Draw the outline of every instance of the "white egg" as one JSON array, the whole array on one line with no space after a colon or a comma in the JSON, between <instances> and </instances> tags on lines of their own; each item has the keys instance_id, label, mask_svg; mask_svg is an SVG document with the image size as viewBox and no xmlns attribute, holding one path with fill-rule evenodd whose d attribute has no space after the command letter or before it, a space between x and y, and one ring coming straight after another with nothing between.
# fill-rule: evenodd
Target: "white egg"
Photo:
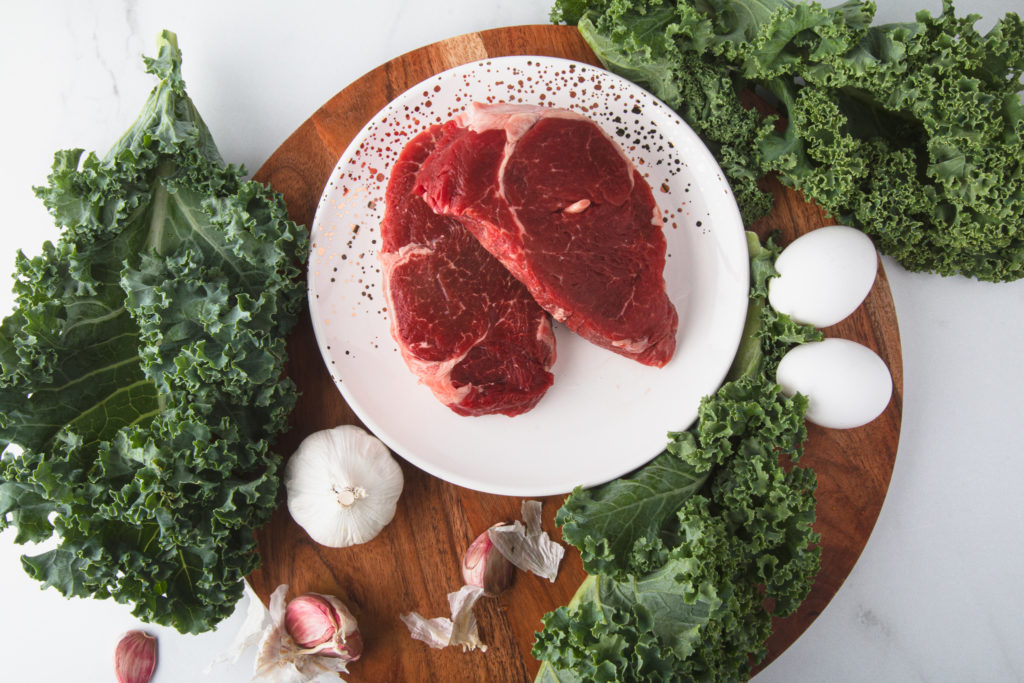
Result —
<instances>
[{"instance_id":1,"label":"white egg","mask_svg":"<svg viewBox=\"0 0 1024 683\"><path fill-rule=\"evenodd\" d=\"M871 349L853 341L837 338L831 338L818 342L810 342L796 346L784 356L778 366L776 378L784 394L791 396L799 392L808 398L807 420L827 428L846 429L860 426L872 421L886 409L892 392L892 377L884 361Z\"/></svg>"},{"instance_id":2,"label":"white egg","mask_svg":"<svg viewBox=\"0 0 1024 683\"><path fill-rule=\"evenodd\" d=\"M779 275L769 282L769 302L775 310L788 315L798 322L821 328L836 324L856 310L870 291L876 276L877 262L876 250L869 237L859 230L847 226L835 225L817 229L802 235L787 246L774 263Z\"/></svg>"}]
</instances>

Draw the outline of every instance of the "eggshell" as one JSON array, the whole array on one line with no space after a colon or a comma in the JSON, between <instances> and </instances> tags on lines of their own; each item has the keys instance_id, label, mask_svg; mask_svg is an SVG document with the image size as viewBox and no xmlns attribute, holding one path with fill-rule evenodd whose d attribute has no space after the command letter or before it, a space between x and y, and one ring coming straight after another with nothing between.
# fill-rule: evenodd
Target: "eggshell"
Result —
<instances>
[{"instance_id":1,"label":"eggshell","mask_svg":"<svg viewBox=\"0 0 1024 683\"><path fill-rule=\"evenodd\" d=\"M872 421L882 413L888 404L892 391L892 377L884 361L872 350L858 343L845 339L832 338L817 342L812 342L793 347L778 364L776 379L785 395L790 396L799 393L809 398L806 420L827 428L844 429L858 427Z\"/></svg>"},{"instance_id":2,"label":"eggshell","mask_svg":"<svg viewBox=\"0 0 1024 683\"><path fill-rule=\"evenodd\" d=\"M780 254L775 263L779 275L769 282L769 302L775 310L788 315L798 322L819 327L826 327L840 322L858 308L871 289L877 273L877 255L873 243L862 231L846 226L834 225L816 229L801 236L788 245Z\"/></svg>"}]
</instances>

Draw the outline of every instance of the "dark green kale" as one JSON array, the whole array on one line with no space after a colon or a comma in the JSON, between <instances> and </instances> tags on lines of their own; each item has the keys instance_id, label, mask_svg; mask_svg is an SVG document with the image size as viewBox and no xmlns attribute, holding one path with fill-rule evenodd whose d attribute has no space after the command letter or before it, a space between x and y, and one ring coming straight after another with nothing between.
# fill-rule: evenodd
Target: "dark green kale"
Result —
<instances>
[{"instance_id":1,"label":"dark green kale","mask_svg":"<svg viewBox=\"0 0 1024 683\"><path fill-rule=\"evenodd\" d=\"M973 29L979 16L956 17L951 0L945 0L939 17L922 10L912 22L873 26L875 4L853 0L831 7L789 0L557 0L551 18L576 25L606 67L644 86L675 109L704 138L733 184L745 221L767 212L767 197L757 192L756 180L771 172L838 220L866 231L881 250L912 270L971 276L984 280L1007 281L1024 277L1024 110L1021 75L1024 70L1024 24L1016 13L1007 14L984 35ZM744 107L754 93L776 109L781 117L764 116Z\"/></svg>"},{"instance_id":2,"label":"dark green kale","mask_svg":"<svg viewBox=\"0 0 1024 683\"><path fill-rule=\"evenodd\" d=\"M176 36L162 33L157 57L145 63L159 81L134 124L102 159L77 149L57 152L48 186L35 189L63 230L57 244L45 243L40 257L17 256L16 309L0 326L0 528L17 527L16 543L56 540L55 548L21 560L28 574L68 596L93 596L133 604L135 616L187 632L203 632L231 613L243 590L242 579L260 563L252 530L268 520L277 503L279 458L270 450L271 440L283 430L295 399L295 386L283 376L286 334L295 321L304 299L300 273L306 250L306 231L288 219L282 198L258 183L243 180L244 170L224 164L205 125L185 91Z\"/></svg>"},{"instance_id":3,"label":"dark green kale","mask_svg":"<svg viewBox=\"0 0 1024 683\"><path fill-rule=\"evenodd\" d=\"M821 338L815 329L798 325L765 305L768 279L775 274L773 263L779 249L748 234L751 257L751 311L741 353L730 380L702 402L696 426L672 435L664 453L631 475L596 488L574 490L555 517L567 541L579 548L588 577L570 603L546 615L532 652L542 663L538 681L640 681L743 680L763 654L773 615L784 616L795 610L809 591L820 565L819 536L813 531L816 480L813 471L798 464L807 435L803 417L807 404L804 396L786 397L772 379L779 357L796 342Z\"/></svg>"}]
</instances>

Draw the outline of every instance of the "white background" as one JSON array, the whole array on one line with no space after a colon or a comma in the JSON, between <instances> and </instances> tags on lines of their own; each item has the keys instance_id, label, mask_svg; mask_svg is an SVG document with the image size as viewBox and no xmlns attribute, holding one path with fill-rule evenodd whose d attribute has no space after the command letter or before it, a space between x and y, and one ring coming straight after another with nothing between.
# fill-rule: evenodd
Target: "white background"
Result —
<instances>
[{"instance_id":1,"label":"white background","mask_svg":"<svg viewBox=\"0 0 1024 683\"><path fill-rule=\"evenodd\" d=\"M826 611L757 681L1024 681L1024 523L1024 463L1020 441L1024 365L1019 355L1024 339L1024 284L982 284L965 279L909 274L887 258L886 263L902 336L905 388L901 441L889 492L874 531L857 565ZM54 151L75 146L103 153L133 121L154 82L143 70L140 54L155 55L154 38L163 27L178 33L189 92L210 127L224 157L253 171L321 104L359 76L395 56L425 44L470 31L547 21L548 0L398 2L270 2L68 2L4 3L0 31L0 127L4 143L0 172L0 272L11 273L16 248L35 255L42 241L57 236L52 221L30 188L45 182ZM0 535L0 681L112 681L111 655L118 634L141 625L121 605L91 600L66 600L53 590L43 591L21 571L18 556L33 549L14 545L12 530ZM148 626L160 639L160 664L154 681L249 681L253 654L204 676L205 665L227 647L241 622L245 604L215 632L194 637ZM877 21L909 20L917 9L940 10L938 0L883 2ZM1019 8L1019 0L960 2L960 6L983 15L978 27L986 30L1000 13ZM10 310L9 284L0 284L0 312Z\"/></svg>"}]
</instances>

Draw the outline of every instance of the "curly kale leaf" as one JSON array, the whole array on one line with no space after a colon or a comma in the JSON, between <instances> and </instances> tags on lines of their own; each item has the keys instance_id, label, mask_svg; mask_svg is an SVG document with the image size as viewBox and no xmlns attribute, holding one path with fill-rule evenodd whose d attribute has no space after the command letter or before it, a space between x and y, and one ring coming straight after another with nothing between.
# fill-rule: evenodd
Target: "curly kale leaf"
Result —
<instances>
[{"instance_id":1,"label":"curly kale leaf","mask_svg":"<svg viewBox=\"0 0 1024 683\"><path fill-rule=\"evenodd\" d=\"M764 175L757 143L774 124L740 103L739 92L744 86L743 80L701 51L691 47L703 43L703 38L710 30L698 21L698 14L681 4L675 7L654 2L625 3L612 1L604 12L589 8L576 22L579 30L606 68L645 87L677 111L704 141L715 156L730 182L743 218L747 224L768 213L771 207L771 196L757 187L757 180Z\"/></svg>"},{"instance_id":2,"label":"curly kale leaf","mask_svg":"<svg viewBox=\"0 0 1024 683\"><path fill-rule=\"evenodd\" d=\"M1018 280L1024 273L1024 109L1020 95L1024 56L1024 23L1011 13L984 36L973 29L977 16L955 18L952 3L947 1L940 16L919 12L916 23L871 27L855 44L843 46L843 50L814 53L795 61L770 84L788 118L786 129L761 141L767 169L778 171L783 182L803 192L839 220L861 227L887 253L909 268L949 275L959 273L993 281Z\"/></svg>"},{"instance_id":3,"label":"curly kale leaf","mask_svg":"<svg viewBox=\"0 0 1024 683\"><path fill-rule=\"evenodd\" d=\"M704 485L708 473L698 471L679 455L680 451L697 449L692 435L687 432L677 436L667 450L634 474L593 489L576 488L556 514L556 522L562 529L563 538L580 549L584 568L589 573L601 573L618 577L645 572L663 563L667 556L667 550L679 542L679 529L675 516L682 502Z\"/></svg>"},{"instance_id":4,"label":"curly kale leaf","mask_svg":"<svg viewBox=\"0 0 1024 683\"><path fill-rule=\"evenodd\" d=\"M939 17L922 10L912 22L873 26L875 4L852 0L830 7L789 0L678 0L556 0L552 19L574 23L608 69L640 83L677 110L716 155L735 190L745 220L766 212L766 197L757 192L756 180L771 172L838 220L862 229L874 239L879 249L912 270L972 276L983 280L1006 281L1024 277L1024 89L1024 24L1016 13L1006 14L984 35L974 29L978 16L956 17L951 0L945 0ZM762 96L783 116L777 121L743 107L745 92Z\"/></svg>"},{"instance_id":5,"label":"curly kale leaf","mask_svg":"<svg viewBox=\"0 0 1024 683\"><path fill-rule=\"evenodd\" d=\"M613 539L605 548L625 547L631 552L625 561L610 555L588 562L592 592L546 615L532 652L546 663L541 680L601 680L642 681L674 680L740 680L748 677L751 665L764 657L764 642L771 630L771 615L788 615L804 600L821 562L817 536L813 531L815 478L813 471L800 467L782 468L778 451L797 440L791 426L801 422L806 403L798 400L779 410L785 415L778 429L751 430L732 436L733 450L723 464L713 469L700 493L679 490L673 514L666 516L655 533L658 555L651 554L651 539L642 535L631 549L621 538L631 532L614 528L609 519L618 511L614 503L607 509L600 507L607 499L600 492L587 501L587 516L572 519L580 527L595 519L601 522L587 529L586 540L600 548L599 539ZM755 392L771 395L776 390L762 379L745 378ZM580 501L566 503L575 516ZM765 597L774 599L773 610L765 609ZM624 525L628 528L633 520L626 515ZM798 445L791 458L800 458Z\"/></svg>"},{"instance_id":6,"label":"curly kale leaf","mask_svg":"<svg viewBox=\"0 0 1024 683\"><path fill-rule=\"evenodd\" d=\"M813 471L798 465L807 435L803 417L808 403L803 396L785 397L773 379L775 363L785 350L802 340L820 338L819 332L775 313L764 303L778 247L748 235L751 259L751 310L755 312L743 344L748 350L729 381L702 402L696 426L672 435L664 453L632 475L592 489L573 491L555 517L567 541L579 548L588 577L570 603L546 615L532 652L543 661L537 681L619 680L624 681L745 680L752 665L764 657L764 643L771 630L771 617L790 614L806 597L820 566L819 536L813 531L816 480Z\"/></svg>"},{"instance_id":7,"label":"curly kale leaf","mask_svg":"<svg viewBox=\"0 0 1024 683\"><path fill-rule=\"evenodd\" d=\"M175 35L161 34L158 56L145 64L159 80L135 123L103 158L74 149L56 153L49 184L35 189L62 230L57 244L45 243L39 257L17 257L16 310L0 324L0 439L6 448L0 460L0 527L17 526L16 543L57 538L56 548L21 560L28 574L68 596L95 596L132 604L135 616L187 632L205 631L230 614L242 591L241 579L259 564L252 530L266 521L276 505L279 460L269 445L284 428L295 399L295 386L283 376L285 337L303 303L300 269L305 255L306 231L288 219L282 199L259 183L243 181L244 170L223 163L209 131L185 91Z\"/></svg>"}]
</instances>

